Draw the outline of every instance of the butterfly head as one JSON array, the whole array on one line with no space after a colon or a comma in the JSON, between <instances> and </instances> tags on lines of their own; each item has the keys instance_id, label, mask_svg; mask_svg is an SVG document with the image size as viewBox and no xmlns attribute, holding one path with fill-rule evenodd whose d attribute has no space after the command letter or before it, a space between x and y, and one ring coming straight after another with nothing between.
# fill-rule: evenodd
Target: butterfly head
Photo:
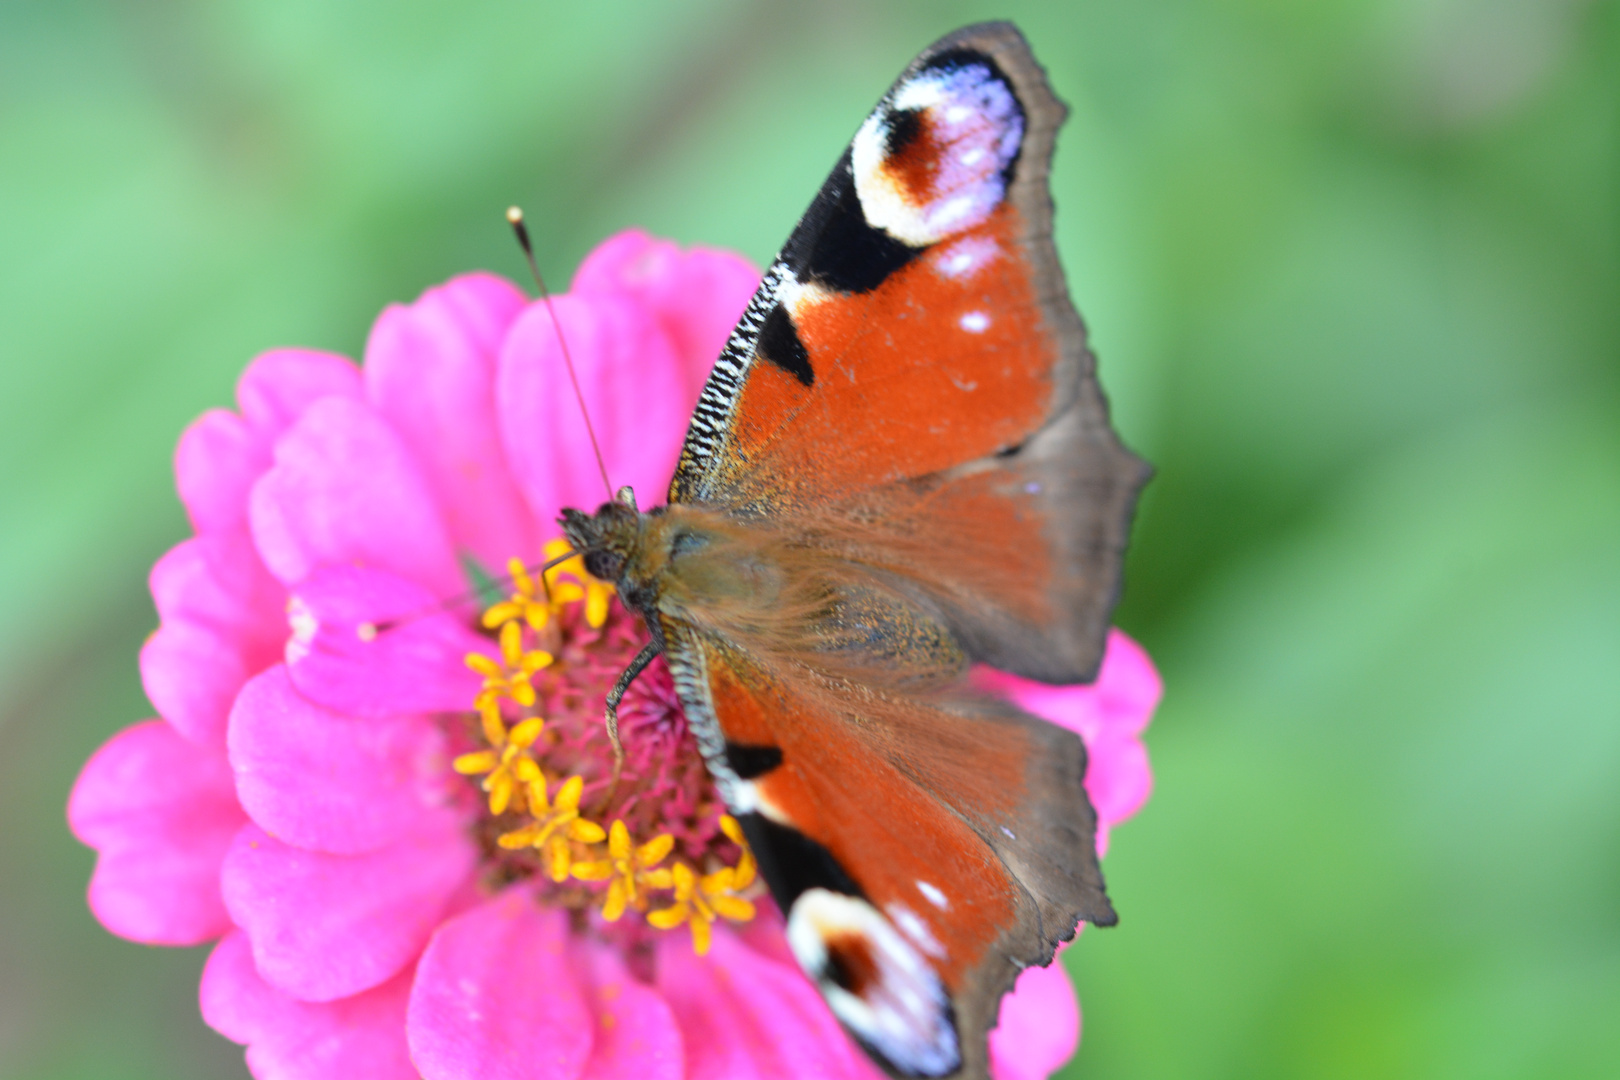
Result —
<instances>
[{"instance_id":1,"label":"butterfly head","mask_svg":"<svg viewBox=\"0 0 1620 1080\"><path fill-rule=\"evenodd\" d=\"M599 580L618 584L623 578L627 567L642 544L643 516L637 509L632 489L627 486L619 489L614 500L603 504L591 515L572 509L564 509L559 521L568 540L583 557L586 570Z\"/></svg>"}]
</instances>

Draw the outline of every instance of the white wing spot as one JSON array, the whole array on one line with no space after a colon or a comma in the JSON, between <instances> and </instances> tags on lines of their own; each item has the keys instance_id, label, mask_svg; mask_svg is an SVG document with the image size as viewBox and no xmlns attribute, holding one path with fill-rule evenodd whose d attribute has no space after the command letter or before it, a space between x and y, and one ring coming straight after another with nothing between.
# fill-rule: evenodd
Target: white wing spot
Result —
<instances>
[{"instance_id":1,"label":"white wing spot","mask_svg":"<svg viewBox=\"0 0 1620 1080\"><path fill-rule=\"evenodd\" d=\"M978 223L973 218L982 217L976 196L971 193L954 197L937 205L932 214L932 223L938 228L948 233Z\"/></svg>"},{"instance_id":2,"label":"white wing spot","mask_svg":"<svg viewBox=\"0 0 1620 1080\"><path fill-rule=\"evenodd\" d=\"M889 905L886 911L894 925L924 952L937 958L943 958L948 954L943 946L934 936L926 923L914 912L902 904L896 902Z\"/></svg>"},{"instance_id":3,"label":"white wing spot","mask_svg":"<svg viewBox=\"0 0 1620 1080\"><path fill-rule=\"evenodd\" d=\"M928 246L985 222L1005 197L1006 170L1018 153L1024 131L1023 113L1009 86L982 63L954 69L924 72L906 83L864 122L851 144L851 170L866 223L914 247ZM888 151L891 116L900 111L915 111L928 134L933 169L927 182L914 189L915 178L893 168Z\"/></svg>"},{"instance_id":4,"label":"white wing spot","mask_svg":"<svg viewBox=\"0 0 1620 1080\"><path fill-rule=\"evenodd\" d=\"M733 778L727 778L725 797L731 811L736 814L757 813L779 824L793 824L781 808L771 801L755 782L741 779L733 774Z\"/></svg>"},{"instance_id":5,"label":"white wing spot","mask_svg":"<svg viewBox=\"0 0 1620 1080\"><path fill-rule=\"evenodd\" d=\"M950 1021L947 992L923 953L940 947L919 918L900 904L890 907L894 922L863 899L816 887L804 891L789 909L786 932L789 947L806 973L814 980L836 1016L900 1073L937 1077L954 1071L962 1064L955 1031ZM840 985L830 967L833 951L852 939L860 942L875 968L873 976L855 992Z\"/></svg>"},{"instance_id":6,"label":"white wing spot","mask_svg":"<svg viewBox=\"0 0 1620 1080\"><path fill-rule=\"evenodd\" d=\"M926 881L918 880L916 884L918 889L927 900L942 911L949 909L949 900L939 888Z\"/></svg>"},{"instance_id":7,"label":"white wing spot","mask_svg":"<svg viewBox=\"0 0 1620 1080\"><path fill-rule=\"evenodd\" d=\"M1000 248L994 239L984 236L968 236L960 239L942 248L930 256L935 270L946 278L961 279L980 271L999 256Z\"/></svg>"},{"instance_id":8,"label":"white wing spot","mask_svg":"<svg viewBox=\"0 0 1620 1080\"><path fill-rule=\"evenodd\" d=\"M990 319L985 313L978 311L973 311L965 314L960 318L959 323L963 330L973 333L983 333L989 325Z\"/></svg>"},{"instance_id":9,"label":"white wing spot","mask_svg":"<svg viewBox=\"0 0 1620 1080\"><path fill-rule=\"evenodd\" d=\"M812 282L802 284L790 273L785 275L777 291L777 301L796 319L801 318L814 306L832 297L832 292Z\"/></svg>"}]
</instances>

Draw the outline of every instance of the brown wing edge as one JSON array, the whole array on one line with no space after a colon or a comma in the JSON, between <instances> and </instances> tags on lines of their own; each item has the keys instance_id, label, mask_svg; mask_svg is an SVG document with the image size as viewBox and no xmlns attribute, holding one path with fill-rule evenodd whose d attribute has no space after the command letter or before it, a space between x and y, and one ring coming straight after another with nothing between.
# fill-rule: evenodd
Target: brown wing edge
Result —
<instances>
[{"instance_id":1,"label":"brown wing edge","mask_svg":"<svg viewBox=\"0 0 1620 1080\"><path fill-rule=\"evenodd\" d=\"M1025 968L1050 965L1060 944L1074 939L1080 920L1104 927L1116 925L1118 918L1106 894L1104 878L1095 851L1096 816L1082 785L1088 757L1083 742L1073 733L1000 702L985 701L970 707L984 718L1027 726L1047 751L1030 758L1029 797L1009 839L999 823L976 821L970 812L962 815L996 853L1027 894L1029 902L1021 907L1017 923L1003 932L987 956L971 969L953 999L963 1060L959 1080L986 1080L989 1075L988 1035L998 1024L1001 1001ZM1052 857L1066 852L1077 854L1067 867Z\"/></svg>"},{"instance_id":2,"label":"brown wing edge","mask_svg":"<svg viewBox=\"0 0 1620 1080\"><path fill-rule=\"evenodd\" d=\"M1007 499L1029 499L1038 507L1051 572L1045 583L1058 617L1045 624L1030 621L989 595L960 589L955 594L935 588L930 591L972 660L1053 685L1093 682L1102 658L1113 611L1122 592L1124 558L1136 501L1152 470L1120 446L1104 420L1100 425L1088 422L1086 413L1107 417L1094 383L1087 379L1075 404L1011 455L974 462L933 480L942 486L971 485L1002 491Z\"/></svg>"},{"instance_id":3,"label":"brown wing edge","mask_svg":"<svg viewBox=\"0 0 1620 1080\"><path fill-rule=\"evenodd\" d=\"M984 607L942 599L948 616L976 661L1054 685L1093 682L1102 658L1110 618L1123 587L1123 558L1138 495L1153 473L1150 465L1124 447L1111 425L1107 401L1096 379L1096 359L1088 346L1085 325L1073 304L1052 235L1054 205L1048 183L1056 133L1068 114L1019 29L1005 21L970 25L941 39L922 54L906 74L942 52L965 48L989 54L1011 81L1025 111L1027 127L1009 198L1025 225L1022 241L1034 267L1042 316L1059 349L1053 408L1045 425L1011 456L987 459L950 470L956 477L994 468L1010 469L1018 482L1039 482L1048 507L1048 533L1058 563L1073 571L1055 584L1075 618L1050 637L997 617L983 618Z\"/></svg>"}]
</instances>

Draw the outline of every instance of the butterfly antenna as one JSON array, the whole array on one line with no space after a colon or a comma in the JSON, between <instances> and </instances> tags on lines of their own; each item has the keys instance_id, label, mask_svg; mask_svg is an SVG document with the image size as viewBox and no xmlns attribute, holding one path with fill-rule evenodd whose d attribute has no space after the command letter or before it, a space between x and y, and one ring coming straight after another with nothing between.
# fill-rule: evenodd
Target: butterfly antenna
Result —
<instances>
[{"instance_id":1,"label":"butterfly antenna","mask_svg":"<svg viewBox=\"0 0 1620 1080\"><path fill-rule=\"evenodd\" d=\"M536 573L540 581L548 603L552 600L548 574L553 568L581 554L578 550L570 550L549 560L537 568L528 568L530 572Z\"/></svg>"},{"instance_id":2,"label":"butterfly antenna","mask_svg":"<svg viewBox=\"0 0 1620 1080\"><path fill-rule=\"evenodd\" d=\"M530 271L548 311L561 348L565 364L609 501L614 499L614 489L609 479L601 451L582 393L568 347L549 292L545 284L537 263L521 209L515 205L507 210L506 216L522 249Z\"/></svg>"}]
</instances>

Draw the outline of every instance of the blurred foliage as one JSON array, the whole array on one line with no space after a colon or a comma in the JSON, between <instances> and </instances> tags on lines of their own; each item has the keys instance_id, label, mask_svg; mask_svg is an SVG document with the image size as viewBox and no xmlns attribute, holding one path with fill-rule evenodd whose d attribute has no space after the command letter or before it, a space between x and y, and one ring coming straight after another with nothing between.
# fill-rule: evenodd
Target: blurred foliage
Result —
<instances>
[{"instance_id":1,"label":"blurred foliage","mask_svg":"<svg viewBox=\"0 0 1620 1080\"><path fill-rule=\"evenodd\" d=\"M193 985L204 954L139 948L102 933L82 905L92 857L68 838L61 811L77 766L105 736L146 714L134 657L153 621L144 568L186 532L167 468L177 432L205 407L229 403L235 373L262 348L299 343L358 354L376 311L464 268L520 272L500 211L524 203L554 281L607 232L631 225L768 259L873 101L914 52L940 33L981 17L1015 17L1072 107L1054 171L1060 245L1125 436L1159 466L1140 516L1120 624L1149 644L1169 688L1151 739L1159 791L1141 818L1118 831L1107 867L1124 923L1070 951L1088 1031L1070 1075L1121 1077L1613 1077L1620 1071L1620 481L1620 10L1579 0L1072 0L1047 3L385 3L14 0L0 7L0 844L0 1078L241 1076L240 1054L197 1020Z\"/></svg>"}]
</instances>

